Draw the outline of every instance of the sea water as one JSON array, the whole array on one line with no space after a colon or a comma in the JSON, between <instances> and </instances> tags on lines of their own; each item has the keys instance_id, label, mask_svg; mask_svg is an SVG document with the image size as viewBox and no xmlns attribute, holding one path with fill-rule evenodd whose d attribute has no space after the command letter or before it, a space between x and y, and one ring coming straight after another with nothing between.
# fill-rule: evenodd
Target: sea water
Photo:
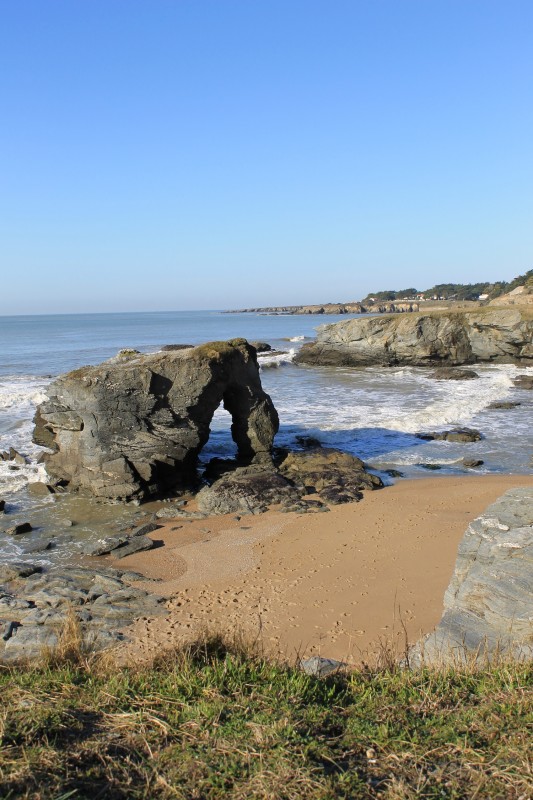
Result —
<instances>
[{"instance_id":1,"label":"sea water","mask_svg":"<svg viewBox=\"0 0 533 800\"><path fill-rule=\"evenodd\" d=\"M191 344L239 337L269 343L279 354L260 356L262 384L272 398L281 419L276 445L298 447L298 436L314 436L325 446L336 447L361 457L387 481L386 470L395 469L410 478L428 476L427 466L439 465L437 474L464 474L463 457L483 459L479 473L532 473L533 441L531 426L533 393L514 388L512 381L517 374L533 374L533 368L498 365L474 366L480 378L469 381L436 381L425 368L344 368L299 366L293 363L294 355L304 342L314 338L318 325L347 320L346 316L227 314L215 311L184 312L100 314L0 317L0 451L13 447L29 459L26 466L0 461L0 497L21 515L43 505L27 492L28 483L45 479L44 467L36 463L41 449L32 444L32 419L37 405L45 399L48 386L53 377L83 365L96 364L116 354L122 348L134 348L144 352L156 352L165 344ZM201 455L204 462L214 456L231 457L235 452L228 413L220 407L213 418L210 438ZM458 425L478 428L484 436L480 442L464 444L422 441L416 433L447 429ZM18 546L0 532L0 554L18 555ZM522 405L510 410L492 410L487 407L495 401L517 400ZM106 517L104 508L93 514Z\"/></svg>"}]
</instances>

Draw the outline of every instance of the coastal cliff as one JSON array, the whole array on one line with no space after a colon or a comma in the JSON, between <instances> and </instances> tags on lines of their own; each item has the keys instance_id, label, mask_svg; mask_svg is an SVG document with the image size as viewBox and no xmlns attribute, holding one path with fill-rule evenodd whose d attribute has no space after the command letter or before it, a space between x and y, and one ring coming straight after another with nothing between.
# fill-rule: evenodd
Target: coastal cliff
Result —
<instances>
[{"instance_id":1,"label":"coastal cliff","mask_svg":"<svg viewBox=\"0 0 533 800\"><path fill-rule=\"evenodd\" d=\"M316 341L303 346L295 359L297 363L314 365L355 366L448 365L452 366L482 362L533 364L533 314L529 309L513 308L482 308L466 311L422 313L354 319L320 327Z\"/></svg>"},{"instance_id":2,"label":"coastal cliff","mask_svg":"<svg viewBox=\"0 0 533 800\"><path fill-rule=\"evenodd\" d=\"M71 489L83 489L96 496L111 499L141 499L176 487L194 470L198 454L208 440L213 414L222 401L232 417L232 435L241 457L249 461L269 461L273 438L278 428L278 416L270 398L262 389L255 349L242 338L149 355L128 351L98 366L81 368L59 378L49 386L49 400L39 406L35 419L34 441L55 451L46 456L46 470L53 479L67 483Z\"/></svg>"},{"instance_id":3,"label":"coastal cliff","mask_svg":"<svg viewBox=\"0 0 533 800\"><path fill-rule=\"evenodd\" d=\"M399 313L419 311L419 303L412 301L398 301L391 302L377 302L364 305L357 301L345 303L334 303L303 305L279 306L248 308L237 310L232 310L224 312L229 314L246 313L253 313L278 315L302 315L319 314L332 315L378 313Z\"/></svg>"}]
</instances>

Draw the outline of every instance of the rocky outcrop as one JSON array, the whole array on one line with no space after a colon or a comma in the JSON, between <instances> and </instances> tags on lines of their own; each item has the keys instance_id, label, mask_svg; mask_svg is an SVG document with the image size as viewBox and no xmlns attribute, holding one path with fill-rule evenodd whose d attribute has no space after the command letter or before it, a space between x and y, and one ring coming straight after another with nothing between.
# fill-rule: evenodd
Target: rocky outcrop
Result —
<instances>
[{"instance_id":1,"label":"rocky outcrop","mask_svg":"<svg viewBox=\"0 0 533 800\"><path fill-rule=\"evenodd\" d=\"M320 327L316 341L304 345L294 359L296 363L316 365L355 366L381 365L386 366L426 366L441 365L452 366L482 362L492 362L533 364L533 315L517 308L501 309L483 308L466 312L452 312L359 318Z\"/></svg>"},{"instance_id":2,"label":"rocky outcrop","mask_svg":"<svg viewBox=\"0 0 533 800\"><path fill-rule=\"evenodd\" d=\"M410 657L411 663L443 664L481 659L498 654L515 658L533 659L533 487L511 489L470 524L460 544L454 572L444 598L444 614L435 631L415 646Z\"/></svg>"},{"instance_id":3,"label":"rocky outcrop","mask_svg":"<svg viewBox=\"0 0 533 800\"><path fill-rule=\"evenodd\" d=\"M97 569L70 565L66 568L56 567L45 573L38 564L14 562L6 566L0 566L0 662L12 664L40 659L46 651L59 645L64 628L74 619L89 651L100 650L117 644L127 639L124 629L140 616L154 616L162 611L162 598L130 585L130 581L144 580L141 574L109 568Z\"/></svg>"},{"instance_id":4,"label":"rocky outcrop","mask_svg":"<svg viewBox=\"0 0 533 800\"><path fill-rule=\"evenodd\" d=\"M98 497L113 499L141 499L174 489L187 480L195 468L197 456L209 438L211 418L221 401L232 416L231 432L241 458L249 462L269 462L273 439L278 427L278 416L270 398L262 389L255 350L243 338L149 355L130 353L97 366L78 369L56 380L49 388L49 400L39 407L35 419L34 441L53 450L45 459L48 475L74 489L84 490Z\"/></svg>"},{"instance_id":5,"label":"rocky outcrop","mask_svg":"<svg viewBox=\"0 0 533 800\"><path fill-rule=\"evenodd\" d=\"M358 458L334 449L319 447L295 452L280 451L276 460L278 467L249 466L235 469L229 462L220 462L215 466L222 475L215 475L212 484L199 492L197 496L199 510L208 514L248 513L257 514L266 511L270 505L280 505L282 511L312 512L327 511L327 506L359 501L363 496L363 490L372 490L384 486L380 478L366 471L364 463ZM307 495L317 495L321 500L309 499Z\"/></svg>"}]
</instances>

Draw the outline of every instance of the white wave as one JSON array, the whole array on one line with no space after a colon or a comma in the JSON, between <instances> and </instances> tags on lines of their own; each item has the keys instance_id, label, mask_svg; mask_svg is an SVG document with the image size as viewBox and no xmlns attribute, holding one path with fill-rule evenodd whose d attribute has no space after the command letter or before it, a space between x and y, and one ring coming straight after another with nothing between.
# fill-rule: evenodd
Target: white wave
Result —
<instances>
[{"instance_id":1,"label":"white wave","mask_svg":"<svg viewBox=\"0 0 533 800\"><path fill-rule=\"evenodd\" d=\"M303 341L307 338L303 335L298 335L300 336L289 337L288 341L295 342Z\"/></svg>"},{"instance_id":2,"label":"white wave","mask_svg":"<svg viewBox=\"0 0 533 800\"><path fill-rule=\"evenodd\" d=\"M50 379L34 376L7 376L0 379L0 411L5 410L11 410L15 411L18 417L23 416L26 410L33 408L46 399L46 395L45 390L49 383Z\"/></svg>"},{"instance_id":3,"label":"white wave","mask_svg":"<svg viewBox=\"0 0 533 800\"><path fill-rule=\"evenodd\" d=\"M292 362L296 353L296 349L292 348L287 352L276 352L260 354L258 356L258 362L261 369L268 368L278 367Z\"/></svg>"}]
</instances>

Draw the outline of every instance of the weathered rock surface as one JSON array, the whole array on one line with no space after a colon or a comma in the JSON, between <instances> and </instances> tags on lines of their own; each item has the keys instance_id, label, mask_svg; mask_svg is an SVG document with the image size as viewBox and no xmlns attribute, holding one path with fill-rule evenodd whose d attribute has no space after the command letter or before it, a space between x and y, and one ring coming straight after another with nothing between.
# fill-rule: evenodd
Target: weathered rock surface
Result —
<instances>
[{"instance_id":1,"label":"weathered rock surface","mask_svg":"<svg viewBox=\"0 0 533 800\"><path fill-rule=\"evenodd\" d=\"M72 489L83 489L101 498L120 499L143 498L176 488L190 476L195 467L198 454L208 440L212 416L221 402L233 417L232 434L242 458L256 462L269 461L273 438L278 428L278 417L272 402L261 386L255 350L243 338L226 342L214 342L196 347L150 355L130 354L112 359L98 366L78 369L56 380L49 388L49 400L38 408L35 419L34 441L55 451L46 457L47 472L57 481L64 481Z\"/></svg>"},{"instance_id":2,"label":"weathered rock surface","mask_svg":"<svg viewBox=\"0 0 533 800\"><path fill-rule=\"evenodd\" d=\"M499 309L484 308L476 310L404 315L354 319L319 327L316 342L304 344L295 358L295 363L340 366L365 366L372 365L395 366L407 365L420 366L453 366L483 362L492 362L533 364L533 316L529 312L517 308Z\"/></svg>"},{"instance_id":3,"label":"weathered rock surface","mask_svg":"<svg viewBox=\"0 0 533 800\"><path fill-rule=\"evenodd\" d=\"M280 471L287 478L304 494L316 493L327 503L336 504L361 500L363 490L380 488L384 485L379 477L366 471L364 463L358 458L349 454L330 448L319 448L289 453L280 465Z\"/></svg>"},{"instance_id":4,"label":"weathered rock surface","mask_svg":"<svg viewBox=\"0 0 533 800\"><path fill-rule=\"evenodd\" d=\"M82 567L54 568L45 574L38 565L16 563L0 569L0 631L4 632L0 639L0 662L14 663L40 658L44 648L54 647L58 642L62 628L69 616L73 614L80 624L82 632L90 648L96 651L125 640L123 629L140 616L160 614L162 598L129 585L126 581L140 579L141 575L110 569L95 570Z\"/></svg>"},{"instance_id":5,"label":"weathered rock surface","mask_svg":"<svg viewBox=\"0 0 533 800\"><path fill-rule=\"evenodd\" d=\"M453 576L444 597L444 614L436 629L413 648L410 658L412 664L429 663L442 664L482 659L497 653L515 658L533 659L533 487L510 489L479 517L470 524L460 544Z\"/></svg>"},{"instance_id":6,"label":"weathered rock surface","mask_svg":"<svg viewBox=\"0 0 533 800\"><path fill-rule=\"evenodd\" d=\"M326 510L324 503L337 504L361 500L363 490L380 488L383 484L380 478L367 472L362 461L354 456L332 449L320 447L316 449L279 454L279 469L255 466L230 469L210 485L201 490L197 496L198 506L202 512L210 514L249 513L261 513L267 510L269 505L281 505L283 511L314 512ZM323 502L304 499L310 494L317 494ZM223 470L223 462L218 468Z\"/></svg>"}]
</instances>

